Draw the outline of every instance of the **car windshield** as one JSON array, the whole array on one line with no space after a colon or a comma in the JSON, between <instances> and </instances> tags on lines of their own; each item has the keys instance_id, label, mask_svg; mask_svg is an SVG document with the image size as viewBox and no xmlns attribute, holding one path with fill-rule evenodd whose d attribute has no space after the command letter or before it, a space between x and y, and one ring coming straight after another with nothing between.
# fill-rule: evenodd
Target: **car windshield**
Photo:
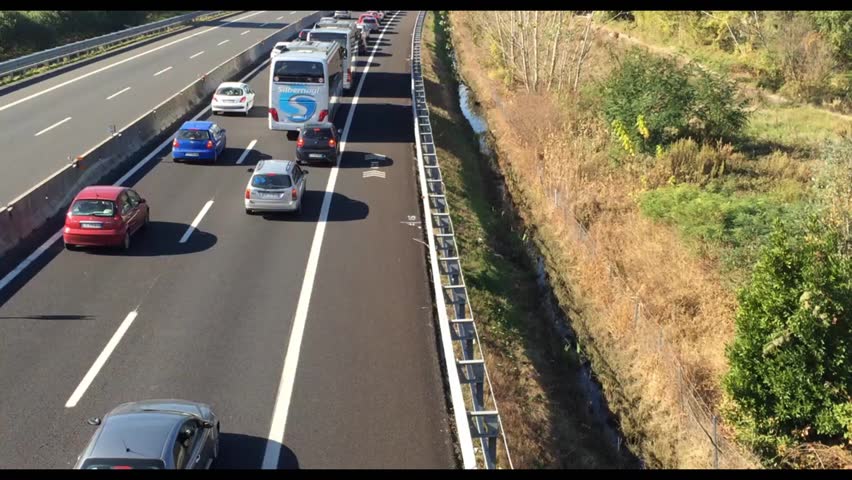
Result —
<instances>
[{"instance_id":1,"label":"car windshield","mask_svg":"<svg viewBox=\"0 0 852 480\"><path fill-rule=\"evenodd\" d=\"M320 62L302 61L283 60L275 63L274 74L274 82L324 83L324 79L323 64Z\"/></svg>"},{"instance_id":2,"label":"car windshield","mask_svg":"<svg viewBox=\"0 0 852 480\"><path fill-rule=\"evenodd\" d=\"M158 459L142 459L134 458L130 459L126 458L114 458L102 459L96 458L94 459L88 459L81 465L82 469L107 469L122 470L145 469L165 469L164 461Z\"/></svg>"},{"instance_id":3,"label":"car windshield","mask_svg":"<svg viewBox=\"0 0 852 480\"><path fill-rule=\"evenodd\" d=\"M209 135L206 130L184 129L178 132L178 138L184 140L209 140Z\"/></svg>"},{"instance_id":4,"label":"car windshield","mask_svg":"<svg viewBox=\"0 0 852 480\"><path fill-rule=\"evenodd\" d=\"M71 211L72 216L90 216L113 217L115 210L115 206L113 202L108 200L78 200L73 205Z\"/></svg>"},{"instance_id":5,"label":"car windshield","mask_svg":"<svg viewBox=\"0 0 852 480\"><path fill-rule=\"evenodd\" d=\"M289 175L265 174L267 175L257 175L252 178L251 185L256 188L273 189L282 189L291 187L291 183Z\"/></svg>"},{"instance_id":6,"label":"car windshield","mask_svg":"<svg viewBox=\"0 0 852 480\"><path fill-rule=\"evenodd\" d=\"M223 87L216 91L216 95L227 96L240 96L244 94L243 90L238 87Z\"/></svg>"}]
</instances>

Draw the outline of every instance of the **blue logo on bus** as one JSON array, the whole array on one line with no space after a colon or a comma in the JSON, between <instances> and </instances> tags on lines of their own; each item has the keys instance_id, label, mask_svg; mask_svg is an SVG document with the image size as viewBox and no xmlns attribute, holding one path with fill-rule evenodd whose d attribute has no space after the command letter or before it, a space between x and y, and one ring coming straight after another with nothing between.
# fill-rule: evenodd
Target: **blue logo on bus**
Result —
<instances>
[{"instance_id":1,"label":"blue logo on bus","mask_svg":"<svg viewBox=\"0 0 852 480\"><path fill-rule=\"evenodd\" d=\"M317 102L313 97L302 94L297 94L285 92L281 92L279 98L279 108L287 117L289 121L298 122L304 122L310 119L316 111L317 107Z\"/></svg>"}]
</instances>

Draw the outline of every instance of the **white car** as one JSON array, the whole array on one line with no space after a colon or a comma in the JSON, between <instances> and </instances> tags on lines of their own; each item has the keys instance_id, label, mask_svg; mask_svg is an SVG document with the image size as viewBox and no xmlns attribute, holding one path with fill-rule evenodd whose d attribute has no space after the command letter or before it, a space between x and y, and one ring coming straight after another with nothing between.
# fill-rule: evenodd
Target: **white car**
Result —
<instances>
[{"instance_id":1,"label":"white car","mask_svg":"<svg viewBox=\"0 0 852 480\"><path fill-rule=\"evenodd\" d=\"M237 82L225 82L220 84L213 96L211 103L211 109L214 114L225 112L242 112L247 116L254 105L255 93L248 84Z\"/></svg>"},{"instance_id":2,"label":"white car","mask_svg":"<svg viewBox=\"0 0 852 480\"><path fill-rule=\"evenodd\" d=\"M334 11L334 18L341 19L350 19L351 17L351 12L349 11Z\"/></svg>"}]
</instances>

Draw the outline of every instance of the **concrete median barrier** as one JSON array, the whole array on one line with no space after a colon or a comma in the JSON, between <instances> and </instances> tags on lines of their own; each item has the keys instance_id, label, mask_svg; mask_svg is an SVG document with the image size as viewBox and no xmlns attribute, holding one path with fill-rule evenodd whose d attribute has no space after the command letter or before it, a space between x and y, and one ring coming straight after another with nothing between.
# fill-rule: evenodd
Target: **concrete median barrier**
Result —
<instances>
[{"instance_id":1,"label":"concrete median barrier","mask_svg":"<svg viewBox=\"0 0 852 480\"><path fill-rule=\"evenodd\" d=\"M76 194L88 185L113 183L153 148L170 136L180 123L189 119L206 106L216 87L223 81L233 81L266 58L276 42L292 39L302 28L308 27L330 12L317 12L303 18L268 37L209 71L201 73L196 81L129 124L11 202L0 210L0 257L4 260L0 268L6 269L10 260L27 254L44 242L61 227L65 212Z\"/></svg>"}]
</instances>

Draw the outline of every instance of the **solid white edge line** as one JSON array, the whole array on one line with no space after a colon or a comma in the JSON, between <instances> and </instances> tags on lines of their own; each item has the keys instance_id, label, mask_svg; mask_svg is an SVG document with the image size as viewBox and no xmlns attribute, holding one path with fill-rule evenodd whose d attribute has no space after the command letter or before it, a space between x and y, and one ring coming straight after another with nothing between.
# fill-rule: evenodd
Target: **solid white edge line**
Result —
<instances>
[{"instance_id":1,"label":"solid white edge line","mask_svg":"<svg viewBox=\"0 0 852 480\"><path fill-rule=\"evenodd\" d=\"M19 275L30 265L43 254L56 242L62 237L63 227L23 260L22 262L0 280L0 293ZM120 186L145 166L148 162L168 145L172 143L173 138L168 138L147 155L130 170L113 184L116 186ZM254 75L269 63L270 58L266 58L264 61L240 80L242 82ZM198 120L200 117L209 112L210 108L209 104L204 109L191 119L191 121Z\"/></svg>"},{"instance_id":2,"label":"solid white edge line","mask_svg":"<svg viewBox=\"0 0 852 480\"><path fill-rule=\"evenodd\" d=\"M261 469L277 469L286 426L286 422L294 385L302 338L304 333L309 305L331 201L339 170L337 166L341 160L360 93L378 46L377 41L367 62L367 67L363 70L345 122L337 163L330 173L324 196L320 214L311 247L287 349L284 358L284 362L267 443ZM378 38L381 39L387 28L386 24Z\"/></svg>"},{"instance_id":3,"label":"solid white edge line","mask_svg":"<svg viewBox=\"0 0 852 480\"><path fill-rule=\"evenodd\" d=\"M197 228L201 221L213 204L215 200L211 199L212 200L207 201L202 209L198 214L193 221L190 226L182 237L178 243L185 244L191 235Z\"/></svg>"},{"instance_id":4,"label":"solid white edge line","mask_svg":"<svg viewBox=\"0 0 852 480\"><path fill-rule=\"evenodd\" d=\"M127 87L123 89L106 98L108 100L110 100L114 98L131 89L131 87Z\"/></svg>"},{"instance_id":5,"label":"solid white edge line","mask_svg":"<svg viewBox=\"0 0 852 480\"><path fill-rule=\"evenodd\" d=\"M143 56L194 37L222 27L227 24L239 21L264 12L260 11L245 16L239 19L234 19L206 30L184 37L178 39L174 41L154 48L95 70L40 91L0 107L0 111L3 111L14 106L70 84L101 72Z\"/></svg>"},{"instance_id":6,"label":"solid white edge line","mask_svg":"<svg viewBox=\"0 0 852 480\"><path fill-rule=\"evenodd\" d=\"M53 129L54 128L59 126L63 124L72 119L72 117L70 116L40 131L33 136L37 137Z\"/></svg>"},{"instance_id":7,"label":"solid white edge line","mask_svg":"<svg viewBox=\"0 0 852 480\"><path fill-rule=\"evenodd\" d=\"M224 44L229 42L231 40L227 39L217 44L217 46L220 46Z\"/></svg>"},{"instance_id":8,"label":"solid white edge line","mask_svg":"<svg viewBox=\"0 0 852 480\"><path fill-rule=\"evenodd\" d=\"M108 359L111 354L118 344L139 313L135 310L130 312L118 328L105 347L92 366L88 371L68 400L65 405L66 409L75 407Z\"/></svg>"},{"instance_id":9,"label":"solid white edge line","mask_svg":"<svg viewBox=\"0 0 852 480\"><path fill-rule=\"evenodd\" d=\"M204 53L206 52L204 51L200 51L188 58L193 59L199 56Z\"/></svg>"},{"instance_id":10,"label":"solid white edge line","mask_svg":"<svg viewBox=\"0 0 852 480\"><path fill-rule=\"evenodd\" d=\"M160 71L156 72L153 76L158 76L163 73L172 69L173 67L174 66L170 66Z\"/></svg>"},{"instance_id":11,"label":"solid white edge line","mask_svg":"<svg viewBox=\"0 0 852 480\"><path fill-rule=\"evenodd\" d=\"M255 145L256 145L257 141L258 140L254 139L249 144L238 159L236 163L237 165L241 165L247 157L248 155L252 150Z\"/></svg>"}]
</instances>

